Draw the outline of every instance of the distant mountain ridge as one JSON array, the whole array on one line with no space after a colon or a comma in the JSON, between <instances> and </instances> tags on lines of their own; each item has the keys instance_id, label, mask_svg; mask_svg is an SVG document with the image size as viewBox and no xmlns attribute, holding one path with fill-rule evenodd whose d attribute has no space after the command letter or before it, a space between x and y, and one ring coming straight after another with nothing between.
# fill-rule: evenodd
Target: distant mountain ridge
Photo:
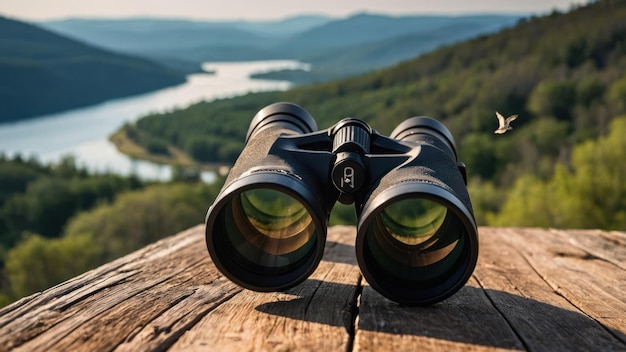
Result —
<instances>
[{"instance_id":1,"label":"distant mountain ridge","mask_svg":"<svg viewBox=\"0 0 626 352\"><path fill-rule=\"evenodd\" d=\"M0 122L11 121L93 104L114 98L137 94L184 82L185 78L183 74L160 64L145 59L109 52L59 35L33 25L0 16Z\"/></svg>"},{"instance_id":2,"label":"distant mountain ridge","mask_svg":"<svg viewBox=\"0 0 626 352\"><path fill-rule=\"evenodd\" d=\"M197 51L202 48L218 48L224 46L250 48L247 60L256 59L255 48L272 48L282 40L296 34L329 22L332 18L321 16L297 16L283 20L269 21L203 21L176 19L146 19L140 18L118 19L83 19L79 18L42 22L38 24L58 33L111 50L143 54L169 56L183 59L187 58L186 53ZM201 62L200 58L195 60Z\"/></svg>"},{"instance_id":3,"label":"distant mountain ridge","mask_svg":"<svg viewBox=\"0 0 626 352\"><path fill-rule=\"evenodd\" d=\"M313 72L305 74L304 81L320 81L354 74L392 65L443 45L484 34L491 33L515 24L522 16L516 15L426 16L393 16L365 13L360 13L346 18L338 19L321 16L301 16L275 21L193 21L158 19L135 19L103 20L75 19L40 23L47 28L84 41L111 49L145 56L161 60L170 59L185 60L198 63L206 61L238 61L280 59L292 59L313 63ZM414 39L409 43L395 40L402 37ZM436 33L434 39L426 37L431 33ZM346 61L347 56L351 58L351 62ZM389 51L383 54L380 50Z\"/></svg>"},{"instance_id":4,"label":"distant mountain ridge","mask_svg":"<svg viewBox=\"0 0 626 352\"><path fill-rule=\"evenodd\" d=\"M489 26L499 30L503 24L512 25L520 16L425 16L401 16L395 17L383 15L366 13L360 13L345 19L333 21L296 35L279 47L283 48L296 49L306 52L339 48L345 46L355 46L415 33L426 32L460 23L477 25L481 27Z\"/></svg>"}]
</instances>

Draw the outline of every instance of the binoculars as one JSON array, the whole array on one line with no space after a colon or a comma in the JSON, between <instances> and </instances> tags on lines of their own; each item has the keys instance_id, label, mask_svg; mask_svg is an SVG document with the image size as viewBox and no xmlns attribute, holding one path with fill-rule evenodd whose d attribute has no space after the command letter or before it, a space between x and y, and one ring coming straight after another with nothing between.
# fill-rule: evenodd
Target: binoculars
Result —
<instances>
[{"instance_id":1,"label":"binoculars","mask_svg":"<svg viewBox=\"0 0 626 352\"><path fill-rule=\"evenodd\" d=\"M336 201L346 204L354 203L357 216L356 257L363 276L372 287L384 296L403 305L422 306L441 301L458 291L469 279L476 265L478 254L478 235L470 198L467 191L465 165L457 161L455 142L449 130L437 120L427 117L413 117L404 121L387 137L380 134L363 121L346 117L330 128L318 131L314 118L300 106L289 103L277 103L262 108L251 121L243 151L231 169L223 187L208 211L206 219L206 242L209 253L218 269L233 282L245 288L257 291L281 291L299 284L312 274L322 258L330 213Z\"/></svg>"}]
</instances>

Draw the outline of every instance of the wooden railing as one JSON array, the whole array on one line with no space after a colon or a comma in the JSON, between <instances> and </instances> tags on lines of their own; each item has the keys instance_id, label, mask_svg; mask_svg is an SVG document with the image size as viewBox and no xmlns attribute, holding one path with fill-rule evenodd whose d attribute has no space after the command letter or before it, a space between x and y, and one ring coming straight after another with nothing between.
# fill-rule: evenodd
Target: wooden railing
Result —
<instances>
[{"instance_id":1,"label":"wooden railing","mask_svg":"<svg viewBox=\"0 0 626 352\"><path fill-rule=\"evenodd\" d=\"M355 227L334 227L330 229L323 261L313 275L301 285L282 293L258 293L242 289L224 278L212 263L206 249L203 226L197 226L67 281L43 292L22 299L0 310L0 351L145 351L149 350L252 351L412 351L490 350L497 349L551 351L626 351L626 233L589 230L558 230L515 228L480 228L480 253L477 268L467 285L451 298L427 308L403 307L382 297L362 279L354 254Z\"/></svg>"}]
</instances>

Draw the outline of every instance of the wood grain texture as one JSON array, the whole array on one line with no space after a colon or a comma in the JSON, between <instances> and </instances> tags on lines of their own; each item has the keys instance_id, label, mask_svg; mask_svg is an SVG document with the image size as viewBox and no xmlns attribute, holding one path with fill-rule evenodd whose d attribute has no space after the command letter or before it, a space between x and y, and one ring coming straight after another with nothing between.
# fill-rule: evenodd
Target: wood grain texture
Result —
<instances>
[{"instance_id":1,"label":"wood grain texture","mask_svg":"<svg viewBox=\"0 0 626 352\"><path fill-rule=\"evenodd\" d=\"M338 227L329 233L324 259L315 272L308 280L294 288L281 293L253 293L248 291L237 295L204 317L193 329L189 331L172 347L172 351L185 350L212 351L216 350L235 351L273 350L278 351L313 350L344 351L349 344L352 333L356 296L359 285L360 276L352 246L347 244L354 240L355 232L353 227Z\"/></svg>"},{"instance_id":2,"label":"wood grain texture","mask_svg":"<svg viewBox=\"0 0 626 352\"><path fill-rule=\"evenodd\" d=\"M67 281L45 291L22 299L0 310L0 351L310 351L424 351L511 350L561 351L581 350L626 351L626 233L594 230L559 230L516 228L480 228L480 253L477 268L467 285L447 300L425 308L403 307L382 297L361 278L354 251L355 228L344 226L330 228L323 261L310 278L296 287L280 293L259 293L245 290L230 282L216 269L206 251L203 226L197 226Z\"/></svg>"}]
</instances>

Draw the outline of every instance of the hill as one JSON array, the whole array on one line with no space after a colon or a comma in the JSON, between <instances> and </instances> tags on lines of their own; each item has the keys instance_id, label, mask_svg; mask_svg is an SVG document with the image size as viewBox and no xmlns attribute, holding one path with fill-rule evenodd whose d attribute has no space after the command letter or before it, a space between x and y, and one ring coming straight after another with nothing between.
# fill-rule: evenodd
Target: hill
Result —
<instances>
[{"instance_id":1,"label":"hill","mask_svg":"<svg viewBox=\"0 0 626 352\"><path fill-rule=\"evenodd\" d=\"M232 162L241 148L249 121L259 108L276 101L290 101L302 105L316 117L320 128L326 128L345 116L362 118L383 133L388 133L399 123L410 116L427 115L443 120L455 137L462 161L467 164L471 180L470 184L479 222L486 223L489 214L498 214L511 187L522 187L512 194L524 194L530 180L520 176L529 175L532 182L551 182L557 164L568 170L575 170L580 160L593 160L574 156L581 145L598 140L598 149L604 144L599 141L609 134L612 121L626 112L626 3L622 1L601 1L563 13L556 12L544 17L526 19L513 28L434 51L391 68L348 79L301 87L284 92L263 93L191 106L187 109L144 117L125 130L139 144L168 143L187 151L195 160ZM513 131L501 136L492 134L497 125L495 110L505 115L520 114ZM623 182L619 173L598 171L598 176L607 178L593 182ZM561 226L558 217L552 217L548 223L522 223L528 226ZM603 198L597 194L592 203L600 210ZM576 192L562 191L561 198ZM527 222L540 218L528 215ZM618 160L606 164L623 165ZM521 178L527 181L525 185L517 183ZM576 201L584 203L592 200L581 199ZM619 175L617 180L606 175ZM548 204L555 204L556 195ZM606 225L594 223L597 228Z\"/></svg>"},{"instance_id":2,"label":"hill","mask_svg":"<svg viewBox=\"0 0 626 352\"><path fill-rule=\"evenodd\" d=\"M281 20L263 21L207 21L159 18L153 19L136 18L120 19L83 19L79 18L41 22L40 25L61 34L97 45L112 50L128 52L174 52L174 49L192 49L216 45L259 46L258 40L263 40L266 47L270 47L283 38L288 38L331 21L331 18L322 16L297 16Z\"/></svg>"},{"instance_id":3,"label":"hill","mask_svg":"<svg viewBox=\"0 0 626 352\"><path fill-rule=\"evenodd\" d=\"M400 16L396 17L376 14L362 13L350 17L329 22L323 25L315 27L294 36L280 45L279 48L298 52L300 56L306 56L331 49L335 50L374 42L420 32L427 32L460 24L474 25L478 27L489 27L489 29L500 29L503 25L515 23L517 16Z\"/></svg>"},{"instance_id":4,"label":"hill","mask_svg":"<svg viewBox=\"0 0 626 352\"><path fill-rule=\"evenodd\" d=\"M0 16L0 96L0 122L16 120L60 111L101 102L108 99L142 93L175 84L184 82L183 74L149 60L110 52L73 40L61 36L33 25Z\"/></svg>"},{"instance_id":5,"label":"hill","mask_svg":"<svg viewBox=\"0 0 626 352\"><path fill-rule=\"evenodd\" d=\"M515 23L520 16L503 15L441 16L403 16L397 17L363 13L340 19L318 16L299 16L276 21L199 21L160 19L127 19L111 20L79 19L45 22L41 24L60 33L110 49L145 56L168 63L173 59L201 63L207 61L235 61L281 59L291 59L313 63L312 71L291 73L288 77L291 81L310 82L342 77L394 64L437 47L482 34L494 32ZM371 52L385 50L386 55L379 55ZM410 37L416 39L409 42L398 39ZM287 73L281 71L281 79Z\"/></svg>"},{"instance_id":6,"label":"hill","mask_svg":"<svg viewBox=\"0 0 626 352\"><path fill-rule=\"evenodd\" d=\"M303 49L306 53L299 60L312 64L312 70L291 73L282 71L255 75L259 78L276 78L285 79L298 83L315 83L359 74L376 69L384 68L415 57L440 47L497 31L514 23L519 17L504 16L422 17L395 18L367 15L362 15L365 20L359 20L359 16L354 18L354 23L347 25L328 24L329 29L320 30L316 35L306 35L321 41L322 47L315 50ZM347 42L345 38L330 40L330 32L342 33L343 29L352 32L353 42ZM399 20L403 25L391 25L394 20ZM338 46L329 49L333 44Z\"/></svg>"},{"instance_id":7,"label":"hill","mask_svg":"<svg viewBox=\"0 0 626 352\"><path fill-rule=\"evenodd\" d=\"M327 16L310 16L297 16L281 20L265 21L205 21L174 19L146 19L140 18L118 19L71 19L41 22L42 26L61 34L87 42L111 50L136 54L161 60L174 59L192 62L198 67L200 63L207 61L230 61L286 58L285 53L274 48L280 42L299 33L332 20Z\"/></svg>"}]
</instances>

